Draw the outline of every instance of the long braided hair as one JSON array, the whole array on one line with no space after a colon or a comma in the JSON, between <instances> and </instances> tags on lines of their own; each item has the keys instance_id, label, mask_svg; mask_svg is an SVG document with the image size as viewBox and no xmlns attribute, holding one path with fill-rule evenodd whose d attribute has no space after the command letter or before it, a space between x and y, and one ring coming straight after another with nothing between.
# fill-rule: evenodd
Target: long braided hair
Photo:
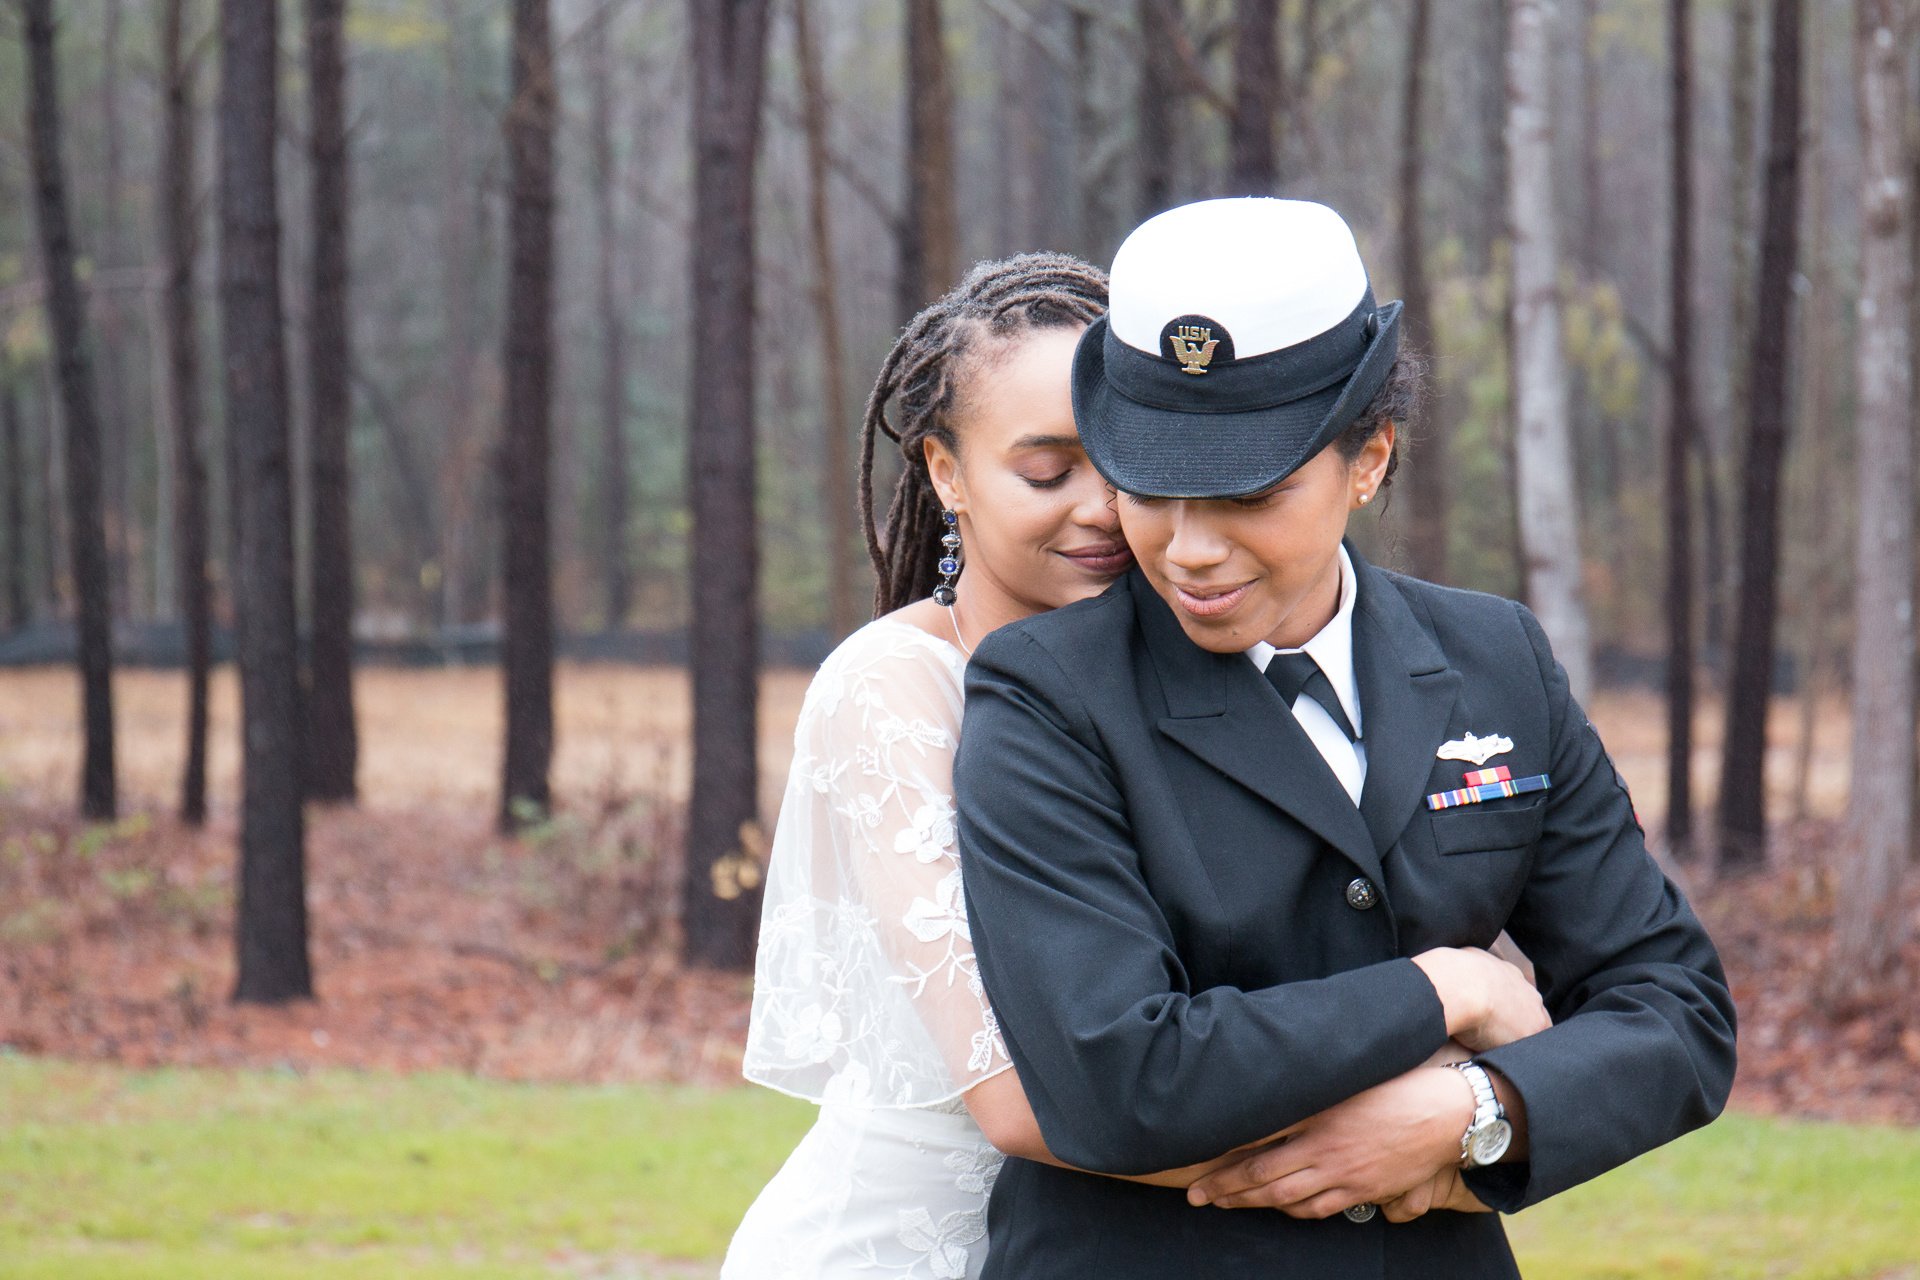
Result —
<instances>
[{"instance_id":1,"label":"long braided hair","mask_svg":"<svg viewBox=\"0 0 1920 1280\"><path fill-rule=\"evenodd\" d=\"M976 368L982 345L1030 330L1085 326L1107 309L1107 277L1100 269L1068 254L1031 253L976 264L959 284L912 319L888 355L868 399L863 420L859 488L864 534L877 577L875 617L930 594L937 581L942 506L930 478L923 448L927 438L937 439L958 455L953 413L963 397L962 382ZM898 444L905 464L882 525L875 522L872 471L878 434ZM888 404L898 400L898 422L888 418Z\"/></svg>"}]
</instances>

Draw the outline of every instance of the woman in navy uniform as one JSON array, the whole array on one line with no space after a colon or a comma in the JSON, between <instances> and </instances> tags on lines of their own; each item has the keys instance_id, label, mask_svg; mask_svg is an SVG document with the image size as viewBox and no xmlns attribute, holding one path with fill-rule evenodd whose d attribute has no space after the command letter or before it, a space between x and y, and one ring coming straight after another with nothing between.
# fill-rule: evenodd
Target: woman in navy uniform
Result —
<instances>
[{"instance_id":1,"label":"woman in navy uniform","mask_svg":"<svg viewBox=\"0 0 1920 1280\"><path fill-rule=\"evenodd\" d=\"M1074 416L1089 459L1113 485L1137 567L1099 597L1004 627L978 646L967 674L967 729L955 763L959 832L976 961L1047 1152L1067 1166L1010 1158L992 1193L986 1277L1496 1276L1517 1274L1497 1215L1455 1212L1435 1189L1456 1176L1485 1206L1514 1212L1713 1119L1734 1077L1734 1012L1716 951L1683 897L1649 858L1626 791L1531 614L1519 603L1408 579L1370 566L1344 541L1347 519L1391 478L1395 433L1415 390L1413 360L1398 356L1399 302L1376 305L1350 231L1334 211L1301 201L1208 200L1159 215L1129 236L1111 270L1110 311L1081 338L1074 366ZM1454 967L1506 930L1533 961L1553 1026L1450 1067L1429 1060L1479 1019ZM1247 1156L1180 1191L1091 1176L1176 1168L1244 1147Z\"/></svg>"}]
</instances>

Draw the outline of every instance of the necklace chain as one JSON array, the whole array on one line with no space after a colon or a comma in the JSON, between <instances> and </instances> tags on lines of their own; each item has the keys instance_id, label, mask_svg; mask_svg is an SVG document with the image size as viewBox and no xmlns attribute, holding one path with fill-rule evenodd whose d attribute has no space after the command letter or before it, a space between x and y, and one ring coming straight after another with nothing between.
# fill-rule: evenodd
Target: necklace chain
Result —
<instances>
[{"instance_id":1,"label":"necklace chain","mask_svg":"<svg viewBox=\"0 0 1920 1280\"><path fill-rule=\"evenodd\" d=\"M957 614L957 601L954 606L950 606L945 610L949 615L953 630L957 641L964 654L970 658L972 654L972 649L966 642L961 632Z\"/></svg>"}]
</instances>

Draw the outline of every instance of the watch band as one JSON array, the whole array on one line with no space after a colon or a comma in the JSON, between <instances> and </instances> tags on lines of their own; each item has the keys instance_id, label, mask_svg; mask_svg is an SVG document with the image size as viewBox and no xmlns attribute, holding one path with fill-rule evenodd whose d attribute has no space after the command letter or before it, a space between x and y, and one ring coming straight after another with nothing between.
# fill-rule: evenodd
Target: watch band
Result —
<instances>
[{"instance_id":1,"label":"watch band","mask_svg":"<svg viewBox=\"0 0 1920 1280\"><path fill-rule=\"evenodd\" d=\"M1475 1110L1470 1123L1461 1140L1461 1168L1477 1167L1472 1154L1473 1139L1492 1125L1505 1120L1505 1113L1486 1069L1476 1062L1470 1060L1451 1064L1468 1082L1475 1098Z\"/></svg>"}]
</instances>

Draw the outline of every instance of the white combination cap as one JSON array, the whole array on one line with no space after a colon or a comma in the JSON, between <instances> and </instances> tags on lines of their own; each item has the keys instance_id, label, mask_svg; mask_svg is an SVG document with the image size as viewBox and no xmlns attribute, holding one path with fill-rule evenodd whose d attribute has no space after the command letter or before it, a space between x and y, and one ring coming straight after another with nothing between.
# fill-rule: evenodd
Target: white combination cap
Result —
<instances>
[{"instance_id":1,"label":"white combination cap","mask_svg":"<svg viewBox=\"0 0 1920 1280\"><path fill-rule=\"evenodd\" d=\"M1110 272L1109 313L1091 324L1078 342L1073 369L1073 407L1081 438L1092 464L1117 488L1141 495L1200 498L1250 495L1271 486L1319 452L1364 411L1387 380L1398 353L1399 301L1377 306L1353 234L1339 214L1320 203L1266 198L1207 200L1169 210L1143 223L1123 242Z\"/></svg>"},{"instance_id":2,"label":"white combination cap","mask_svg":"<svg viewBox=\"0 0 1920 1280\"><path fill-rule=\"evenodd\" d=\"M1164 327L1178 318L1198 314L1212 318L1232 336L1235 357L1242 359L1296 345L1327 331L1350 316L1368 290L1368 279L1354 235L1340 215L1321 203L1271 198L1230 198L1203 201L1170 209L1144 222L1129 235L1114 258L1110 275L1110 325L1117 339L1141 351L1160 352Z\"/></svg>"}]
</instances>

